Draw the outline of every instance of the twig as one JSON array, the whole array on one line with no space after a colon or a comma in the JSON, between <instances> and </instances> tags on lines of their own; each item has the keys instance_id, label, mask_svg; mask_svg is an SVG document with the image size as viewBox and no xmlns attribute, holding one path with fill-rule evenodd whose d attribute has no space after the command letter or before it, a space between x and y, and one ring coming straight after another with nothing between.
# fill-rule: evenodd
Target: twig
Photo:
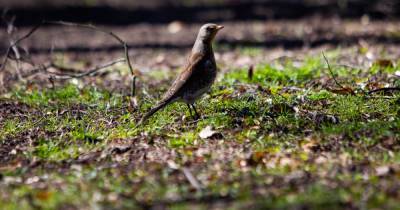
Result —
<instances>
[{"instance_id":1,"label":"twig","mask_svg":"<svg viewBox=\"0 0 400 210\"><path fill-rule=\"evenodd\" d=\"M68 70L83 72L81 73L75 74L71 74L59 72L53 72L49 71L50 68L54 68L59 70L63 70L65 68L63 67L52 63L44 65L41 65L32 69L28 72L22 75L21 74L22 78L26 78L36 74L39 72L45 72L51 74L52 74L50 81L54 86L54 79L65 80L76 78L81 78L87 76L88 76L108 67L109 67L118 63L125 62L125 58L119 58L121 59L114 60L101 65L100 65L88 70L82 70L70 69ZM14 77L13 79L18 79ZM52 76L55 75L57 76Z\"/></svg>"},{"instance_id":2,"label":"twig","mask_svg":"<svg viewBox=\"0 0 400 210\"><path fill-rule=\"evenodd\" d=\"M32 69L28 72L24 74L22 74L22 77L25 78L29 77L40 72L45 71L50 67L50 64L45 64L47 65L42 64L40 65L39 66Z\"/></svg>"},{"instance_id":3,"label":"twig","mask_svg":"<svg viewBox=\"0 0 400 210\"><path fill-rule=\"evenodd\" d=\"M137 77L134 75L132 75L131 90L131 95L132 97L135 96L136 90L136 81Z\"/></svg>"},{"instance_id":4,"label":"twig","mask_svg":"<svg viewBox=\"0 0 400 210\"><path fill-rule=\"evenodd\" d=\"M111 61L102 65L96 66L95 68L82 72L84 73L75 74L71 74L61 73L51 72L47 71L48 73L53 74L58 76L53 78L58 79L64 79L81 78L93 74L105 68L109 67L118 63L125 62L125 58L121 58L113 61ZM53 67L54 68L59 68L59 66L55 64L50 64L46 69Z\"/></svg>"},{"instance_id":5,"label":"twig","mask_svg":"<svg viewBox=\"0 0 400 210\"><path fill-rule=\"evenodd\" d=\"M114 33L113 32L102 29L90 24L82 24L70 22L60 21L45 21L45 23L68 26L79 27L87 28L93 30L101 32L107 34L111 36L121 44L123 45L125 58L127 64L130 71L132 77L132 81L131 96L135 96L136 92L136 76L130 61L128 44L124 41L118 36Z\"/></svg>"},{"instance_id":6,"label":"twig","mask_svg":"<svg viewBox=\"0 0 400 210\"><path fill-rule=\"evenodd\" d=\"M202 189L201 185L193 175L187 168L183 167L182 170L183 173L189 182L196 190L201 191Z\"/></svg>"},{"instance_id":7,"label":"twig","mask_svg":"<svg viewBox=\"0 0 400 210\"><path fill-rule=\"evenodd\" d=\"M1 71L3 71L7 63L9 55L12 49L17 46L20 42L30 37L36 30L40 28L40 26L44 23L42 22L31 29L28 33L23 36L19 38L11 44L10 45L7 49L1 65L0 70Z\"/></svg>"},{"instance_id":8,"label":"twig","mask_svg":"<svg viewBox=\"0 0 400 210\"><path fill-rule=\"evenodd\" d=\"M44 24L48 24L68 26L86 28L104 33L109 35L119 42L123 46L124 50L124 55L125 59L124 60L127 64L131 74L132 79L131 90L131 95L133 98L136 94L136 76L130 61L129 50L128 44L113 32L102 29L90 24L82 24L70 22L60 21L42 21L41 23L34 27L26 34L18 39L14 42L10 44L6 51L5 56L1 65L0 71L4 70L8 60L10 52L15 47L22 41L28 38ZM107 67L116 63L116 60L111 62L101 67L97 67L91 71L86 73L79 74L74 76L76 78L80 78L91 74L103 68ZM41 71L39 70L50 68L43 65L33 70L36 72ZM119 59L117 62L121 62ZM64 79L69 79L68 77ZM17 56L17 60L19 60L18 58Z\"/></svg>"},{"instance_id":9,"label":"twig","mask_svg":"<svg viewBox=\"0 0 400 210\"><path fill-rule=\"evenodd\" d=\"M325 55L323 51L322 54L328 66L328 69L336 85L343 89L345 88L336 80L336 77L335 77L330 65L328 60Z\"/></svg>"},{"instance_id":10,"label":"twig","mask_svg":"<svg viewBox=\"0 0 400 210\"><path fill-rule=\"evenodd\" d=\"M367 94L371 94L377 92L379 92L384 91L382 92L391 91L400 91L400 87L387 87L385 88L380 88L373 90L372 90L368 92L367 93Z\"/></svg>"}]
</instances>

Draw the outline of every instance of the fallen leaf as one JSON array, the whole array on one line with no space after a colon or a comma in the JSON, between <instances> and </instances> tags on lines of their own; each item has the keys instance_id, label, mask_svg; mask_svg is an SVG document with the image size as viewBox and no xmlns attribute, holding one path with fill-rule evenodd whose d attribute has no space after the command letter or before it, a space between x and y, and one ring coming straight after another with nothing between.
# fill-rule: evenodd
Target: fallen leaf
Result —
<instances>
[{"instance_id":1,"label":"fallen leaf","mask_svg":"<svg viewBox=\"0 0 400 210\"><path fill-rule=\"evenodd\" d=\"M221 133L218 132L213 130L211 126L206 126L204 129L203 128L199 134L200 138L205 139L221 139L223 137Z\"/></svg>"},{"instance_id":2,"label":"fallen leaf","mask_svg":"<svg viewBox=\"0 0 400 210\"><path fill-rule=\"evenodd\" d=\"M383 88L384 86L385 85L377 82L370 82L366 84L367 89L370 90L374 90L379 88Z\"/></svg>"},{"instance_id":3,"label":"fallen leaf","mask_svg":"<svg viewBox=\"0 0 400 210\"><path fill-rule=\"evenodd\" d=\"M386 68L389 67L394 67L394 64L392 60L386 59L378 59L374 61L373 66L377 66Z\"/></svg>"},{"instance_id":4,"label":"fallen leaf","mask_svg":"<svg viewBox=\"0 0 400 210\"><path fill-rule=\"evenodd\" d=\"M49 200L52 195L52 193L48 191L39 191L38 194L37 192L35 197L40 200L42 201L46 201Z\"/></svg>"},{"instance_id":5,"label":"fallen leaf","mask_svg":"<svg viewBox=\"0 0 400 210\"><path fill-rule=\"evenodd\" d=\"M25 182L25 184L29 185L35 183L39 181L41 179L37 176L32 176L34 177L29 177Z\"/></svg>"},{"instance_id":6,"label":"fallen leaf","mask_svg":"<svg viewBox=\"0 0 400 210\"><path fill-rule=\"evenodd\" d=\"M355 95L355 93L353 89L353 88L346 86L343 87L338 89L327 88L327 90L333 93L344 95L350 95L348 94Z\"/></svg>"},{"instance_id":7,"label":"fallen leaf","mask_svg":"<svg viewBox=\"0 0 400 210\"><path fill-rule=\"evenodd\" d=\"M168 167L172 169L177 170L181 167L180 166L172 160L168 160L167 163Z\"/></svg>"},{"instance_id":8,"label":"fallen leaf","mask_svg":"<svg viewBox=\"0 0 400 210\"><path fill-rule=\"evenodd\" d=\"M380 166L376 168L375 167L376 175L379 176L385 176L392 172L392 171L391 167L387 166Z\"/></svg>"},{"instance_id":9,"label":"fallen leaf","mask_svg":"<svg viewBox=\"0 0 400 210\"><path fill-rule=\"evenodd\" d=\"M266 160L265 159L267 153L262 151L258 151L256 152L252 152L254 153L250 154L249 158L247 158L247 162L245 162L249 165L250 165L254 166L262 163Z\"/></svg>"},{"instance_id":10,"label":"fallen leaf","mask_svg":"<svg viewBox=\"0 0 400 210\"><path fill-rule=\"evenodd\" d=\"M311 139L307 139L304 143L301 143L301 146L304 151L308 153L312 153L312 152L316 151L319 145L317 141L317 140L310 138Z\"/></svg>"}]
</instances>

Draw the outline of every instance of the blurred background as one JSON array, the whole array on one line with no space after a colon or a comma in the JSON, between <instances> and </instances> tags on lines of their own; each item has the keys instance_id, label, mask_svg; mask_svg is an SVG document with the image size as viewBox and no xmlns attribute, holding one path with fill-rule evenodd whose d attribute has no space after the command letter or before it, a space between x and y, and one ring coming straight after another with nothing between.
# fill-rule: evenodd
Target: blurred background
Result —
<instances>
[{"instance_id":1,"label":"blurred background","mask_svg":"<svg viewBox=\"0 0 400 210\"><path fill-rule=\"evenodd\" d=\"M42 19L51 20L61 20L88 22L95 22L99 24L128 24L144 22L161 23L177 20L188 22L202 22L211 21L213 22L233 20L255 20L278 19L292 19L318 15L329 17L356 18L367 15L373 18L395 18L399 17L400 11L400 1L396 0L196 0L156 0L136 1L114 0L71 0L67 1L59 0L0 0L0 6L2 10L10 10L10 13L14 14L19 17L16 22L19 25L25 25L34 24Z\"/></svg>"},{"instance_id":2,"label":"blurred background","mask_svg":"<svg viewBox=\"0 0 400 210\"><path fill-rule=\"evenodd\" d=\"M364 53L370 52L370 58L376 57L384 51L386 55L396 58L400 55L399 49L400 39L400 0L221 0L155 0L137 1L115 0L0 0L0 8L3 13L0 31L0 52L4 53L10 42L10 37L14 39L22 36L42 20L55 21L59 20L93 24L115 33L128 43L135 68L143 72L155 69L175 69L184 64L188 50L192 45L199 27L206 22L222 23L225 27L217 37L217 58L223 70L251 65L261 62L267 62L280 57L291 56L301 57L306 55L320 54L321 50L341 47L345 57L346 48L353 55L354 49ZM42 27L19 45L40 64L62 57L65 65L84 62L86 66L92 66L97 63L121 57L121 45L107 35L89 30L79 28L51 25L47 25ZM364 64L364 60L351 56L349 63L356 65ZM256 48L259 53L253 53ZM124 84L125 88L130 84Z\"/></svg>"}]
</instances>

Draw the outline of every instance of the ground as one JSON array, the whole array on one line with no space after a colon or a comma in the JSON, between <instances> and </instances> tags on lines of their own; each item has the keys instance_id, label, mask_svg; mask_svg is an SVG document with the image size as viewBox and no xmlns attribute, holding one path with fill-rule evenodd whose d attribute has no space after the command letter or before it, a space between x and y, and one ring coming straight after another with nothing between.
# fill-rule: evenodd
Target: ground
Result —
<instances>
[{"instance_id":1,"label":"ground","mask_svg":"<svg viewBox=\"0 0 400 210\"><path fill-rule=\"evenodd\" d=\"M398 90L367 93L372 90L387 87L399 87L400 68L399 21L374 21L364 18L350 20L330 19L322 24L319 18L288 21L225 22L225 31L220 34L215 45L216 57L220 72L212 90L196 103L202 117L199 121L191 118L185 104L175 103L154 115L145 125L136 127L136 122L161 96L183 65L199 24L185 24L178 22L154 25L138 24L125 27L107 27L128 41L133 63L139 74L137 97L138 108L131 108L129 100L129 72L125 64L119 64L96 76L50 83L47 75L37 74L18 81L11 76L13 68L9 67L1 75L4 85L0 101L0 209L189 209L323 209L398 209L400 197L400 96ZM52 59L61 65L72 68L87 68L122 56L120 48L107 37L90 31L51 26L41 29L23 44L35 57L35 62L46 62ZM20 34L26 33L30 28L19 28ZM54 44L53 52L46 50Z\"/></svg>"}]
</instances>

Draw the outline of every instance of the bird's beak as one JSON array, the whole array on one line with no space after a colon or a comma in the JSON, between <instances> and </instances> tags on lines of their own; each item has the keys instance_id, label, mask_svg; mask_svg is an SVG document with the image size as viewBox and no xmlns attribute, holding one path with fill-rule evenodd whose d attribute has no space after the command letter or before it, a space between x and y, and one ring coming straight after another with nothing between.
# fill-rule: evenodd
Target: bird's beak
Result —
<instances>
[{"instance_id":1,"label":"bird's beak","mask_svg":"<svg viewBox=\"0 0 400 210\"><path fill-rule=\"evenodd\" d=\"M216 27L217 31L218 31L224 28L224 26L220 25L219 25Z\"/></svg>"}]
</instances>

